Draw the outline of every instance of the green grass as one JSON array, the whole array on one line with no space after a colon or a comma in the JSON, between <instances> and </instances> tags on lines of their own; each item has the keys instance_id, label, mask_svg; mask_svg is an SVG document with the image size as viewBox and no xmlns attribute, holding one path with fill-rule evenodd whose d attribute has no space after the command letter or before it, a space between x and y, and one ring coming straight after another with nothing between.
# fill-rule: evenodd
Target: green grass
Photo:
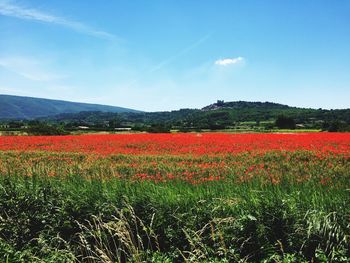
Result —
<instances>
[{"instance_id":1,"label":"green grass","mask_svg":"<svg viewBox=\"0 0 350 263\"><path fill-rule=\"evenodd\" d=\"M348 262L350 257L349 224L350 206L350 189L324 187L313 183L298 185L263 185L254 181L238 185L222 181L209 183L198 186L180 182L158 184L151 182L132 182L113 179L106 181L96 179L88 180L78 175L63 179L58 177L27 177L10 175L0 177L0 249L1 261L16 262L110 262L181 262L186 261L199 262L262 262L282 262L321 261Z\"/></svg>"},{"instance_id":2,"label":"green grass","mask_svg":"<svg viewBox=\"0 0 350 263\"><path fill-rule=\"evenodd\" d=\"M299 133L316 132L320 132L323 130L317 129L292 129L294 130L290 129L272 129L274 130L270 130L268 131L274 133L277 132L283 133L284 132L291 133Z\"/></svg>"},{"instance_id":3,"label":"green grass","mask_svg":"<svg viewBox=\"0 0 350 263\"><path fill-rule=\"evenodd\" d=\"M227 156L145 156L122 155L103 156L75 153L15 152L0 152L0 262L311 262L350 262L350 162L346 155L335 155L304 151L290 152L279 151L262 154L246 153ZM193 171L201 178L217 175L225 179L202 183L195 178L192 185L185 181L184 174ZM170 173L177 179L164 182L138 178L136 174L158 175L165 177Z\"/></svg>"}]
</instances>

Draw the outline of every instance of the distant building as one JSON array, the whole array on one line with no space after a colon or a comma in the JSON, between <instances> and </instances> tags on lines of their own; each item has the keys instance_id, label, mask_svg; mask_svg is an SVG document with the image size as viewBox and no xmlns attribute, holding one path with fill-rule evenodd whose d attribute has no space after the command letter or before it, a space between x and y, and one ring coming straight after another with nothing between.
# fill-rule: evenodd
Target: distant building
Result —
<instances>
[{"instance_id":1,"label":"distant building","mask_svg":"<svg viewBox=\"0 0 350 263\"><path fill-rule=\"evenodd\" d=\"M216 105L219 106L223 106L224 104L224 100L217 100L217 101Z\"/></svg>"},{"instance_id":2,"label":"distant building","mask_svg":"<svg viewBox=\"0 0 350 263\"><path fill-rule=\"evenodd\" d=\"M87 126L78 126L78 129L85 130L89 129L89 127Z\"/></svg>"},{"instance_id":3,"label":"distant building","mask_svg":"<svg viewBox=\"0 0 350 263\"><path fill-rule=\"evenodd\" d=\"M129 127L123 128L125 127L119 127L121 128L116 128L113 130L118 131L131 131L131 128Z\"/></svg>"}]
</instances>

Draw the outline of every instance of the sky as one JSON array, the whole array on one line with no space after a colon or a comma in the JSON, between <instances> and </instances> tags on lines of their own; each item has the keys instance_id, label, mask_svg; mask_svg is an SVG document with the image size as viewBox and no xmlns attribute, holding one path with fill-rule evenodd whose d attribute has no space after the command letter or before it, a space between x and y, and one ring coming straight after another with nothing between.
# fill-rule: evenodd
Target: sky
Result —
<instances>
[{"instance_id":1,"label":"sky","mask_svg":"<svg viewBox=\"0 0 350 263\"><path fill-rule=\"evenodd\" d=\"M350 108L350 1L346 0L275 0L216 0L117 0L113 1L85 0L0 0L0 94L8 94L112 105L147 111L176 110L182 108L201 108L218 100L233 101L241 100L252 101L268 101L301 107L320 108Z\"/></svg>"}]
</instances>

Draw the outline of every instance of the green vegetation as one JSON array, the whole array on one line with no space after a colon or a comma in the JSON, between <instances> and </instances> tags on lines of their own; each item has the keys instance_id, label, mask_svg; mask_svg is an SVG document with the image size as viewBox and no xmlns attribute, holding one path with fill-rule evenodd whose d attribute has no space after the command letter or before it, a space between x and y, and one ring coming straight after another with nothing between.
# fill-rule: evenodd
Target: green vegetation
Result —
<instances>
[{"instance_id":1,"label":"green vegetation","mask_svg":"<svg viewBox=\"0 0 350 263\"><path fill-rule=\"evenodd\" d=\"M99 111L84 111L72 113L64 113L53 116L36 119L48 124L62 127L66 131L73 132L78 130L101 131L112 131L121 130L130 128L135 131L158 132L168 132L172 130L184 132L210 130L228 130L240 132L248 131L259 132L264 132L276 129L303 130L346 131L350 131L350 109L340 110L330 110L297 108L279 104L266 102L246 102L242 101L234 102L219 102L200 109L183 109L175 111L165 112L103 112L105 111L113 111L105 107ZM1 129L5 131L17 130L21 130L28 125L28 121L25 116L22 121L17 121L11 120L2 122ZM8 117L12 117L11 113Z\"/></svg>"},{"instance_id":2,"label":"green vegetation","mask_svg":"<svg viewBox=\"0 0 350 263\"><path fill-rule=\"evenodd\" d=\"M275 125L280 129L290 129L294 130L296 127L296 125L294 119L291 117L285 117L287 116L279 115L277 119Z\"/></svg>"},{"instance_id":3,"label":"green vegetation","mask_svg":"<svg viewBox=\"0 0 350 263\"><path fill-rule=\"evenodd\" d=\"M314 157L308 153L281 155L269 154L264 157L265 165L278 164L286 171L280 184L263 184L259 177L240 183L229 180L209 182L195 185L180 181L161 182L124 180L108 177L100 168L82 169L82 161L88 157L73 155L80 163L76 168L85 171L84 175L71 168L70 173L59 170L61 166L60 158L69 162L69 155L56 156L57 159L40 158L40 154L32 155L32 166L27 169L33 174L29 177L26 171L7 164L8 172L0 176L0 261L5 262L205 262L350 262L350 232L349 217L350 213L349 172L346 159L330 157L338 173L333 184L322 185L313 177L300 184L293 180L295 174L288 172L287 162L279 162L275 159L300 158L311 165ZM130 158L144 158L150 162L155 159L149 156L140 157L112 156L111 160ZM45 171L54 167L62 172L60 176L49 176ZM309 169L300 163L297 169L302 174ZM327 171L327 161L319 159L325 166ZM18 157L3 153L10 159ZM101 159L101 164L109 168L105 161Z\"/></svg>"},{"instance_id":4,"label":"green vegetation","mask_svg":"<svg viewBox=\"0 0 350 263\"><path fill-rule=\"evenodd\" d=\"M98 180L88 181L76 176L67 180L44 178L17 178L13 177L1 178L1 187L0 202L1 211L0 228L0 250L1 260L11 262L71 262L83 260L87 262L115 262L127 258L133 262L165 262L182 261L205 262L259 261L263 259L267 262L299 262L313 259L323 263L331 259L335 262L346 262L350 259L349 242L349 192L337 189L326 189L309 185L296 187L291 185L287 187L273 186L261 187L251 184L237 186L225 183L212 183L198 187L180 183L157 185L153 183L137 183L115 181L103 182Z\"/></svg>"},{"instance_id":5,"label":"green vegetation","mask_svg":"<svg viewBox=\"0 0 350 263\"><path fill-rule=\"evenodd\" d=\"M283 129L319 130L334 131L346 131L350 130L350 109L344 110L332 110L296 108L274 103L248 102L229 102L225 103L221 101L206 107L201 110L195 109L182 109L177 111L165 112L118 113L88 112L82 112L75 114L61 114L45 120L59 123L63 123L69 128L81 126L87 126L93 129L111 129L110 122L117 119L119 127L131 127L135 130L140 131L148 131L157 130L153 127L159 127L159 131L165 128L173 130L178 130L183 132L190 131L234 129L235 131L243 130L262 132L278 128ZM282 116L284 119L281 124L275 122Z\"/></svg>"},{"instance_id":6,"label":"green vegetation","mask_svg":"<svg viewBox=\"0 0 350 263\"><path fill-rule=\"evenodd\" d=\"M30 121L27 128L25 128L25 132L29 134L30 135L66 135L69 133L65 131L62 126L54 125L50 125L44 122L34 121Z\"/></svg>"}]
</instances>

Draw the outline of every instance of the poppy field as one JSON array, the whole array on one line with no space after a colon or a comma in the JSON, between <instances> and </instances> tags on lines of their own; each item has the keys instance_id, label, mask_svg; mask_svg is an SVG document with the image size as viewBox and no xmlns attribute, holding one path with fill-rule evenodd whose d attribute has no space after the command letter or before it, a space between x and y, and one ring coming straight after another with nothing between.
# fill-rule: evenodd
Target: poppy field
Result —
<instances>
[{"instance_id":1,"label":"poppy field","mask_svg":"<svg viewBox=\"0 0 350 263\"><path fill-rule=\"evenodd\" d=\"M350 133L298 133L276 134L239 134L217 133L189 133L167 134L119 134L68 136L4 136L0 137L0 151L27 151L66 152L107 155L117 154L134 155L190 155L195 156L212 155L230 155L245 152L264 152L276 150L283 151L298 151L296 150L319 152L329 152L337 154L349 154L350 140Z\"/></svg>"},{"instance_id":2,"label":"poppy field","mask_svg":"<svg viewBox=\"0 0 350 263\"><path fill-rule=\"evenodd\" d=\"M6 262L316 262L348 262L350 258L350 143L350 133L247 134L202 133L147 134L136 134L81 135L77 136L0 136L0 259Z\"/></svg>"}]
</instances>

